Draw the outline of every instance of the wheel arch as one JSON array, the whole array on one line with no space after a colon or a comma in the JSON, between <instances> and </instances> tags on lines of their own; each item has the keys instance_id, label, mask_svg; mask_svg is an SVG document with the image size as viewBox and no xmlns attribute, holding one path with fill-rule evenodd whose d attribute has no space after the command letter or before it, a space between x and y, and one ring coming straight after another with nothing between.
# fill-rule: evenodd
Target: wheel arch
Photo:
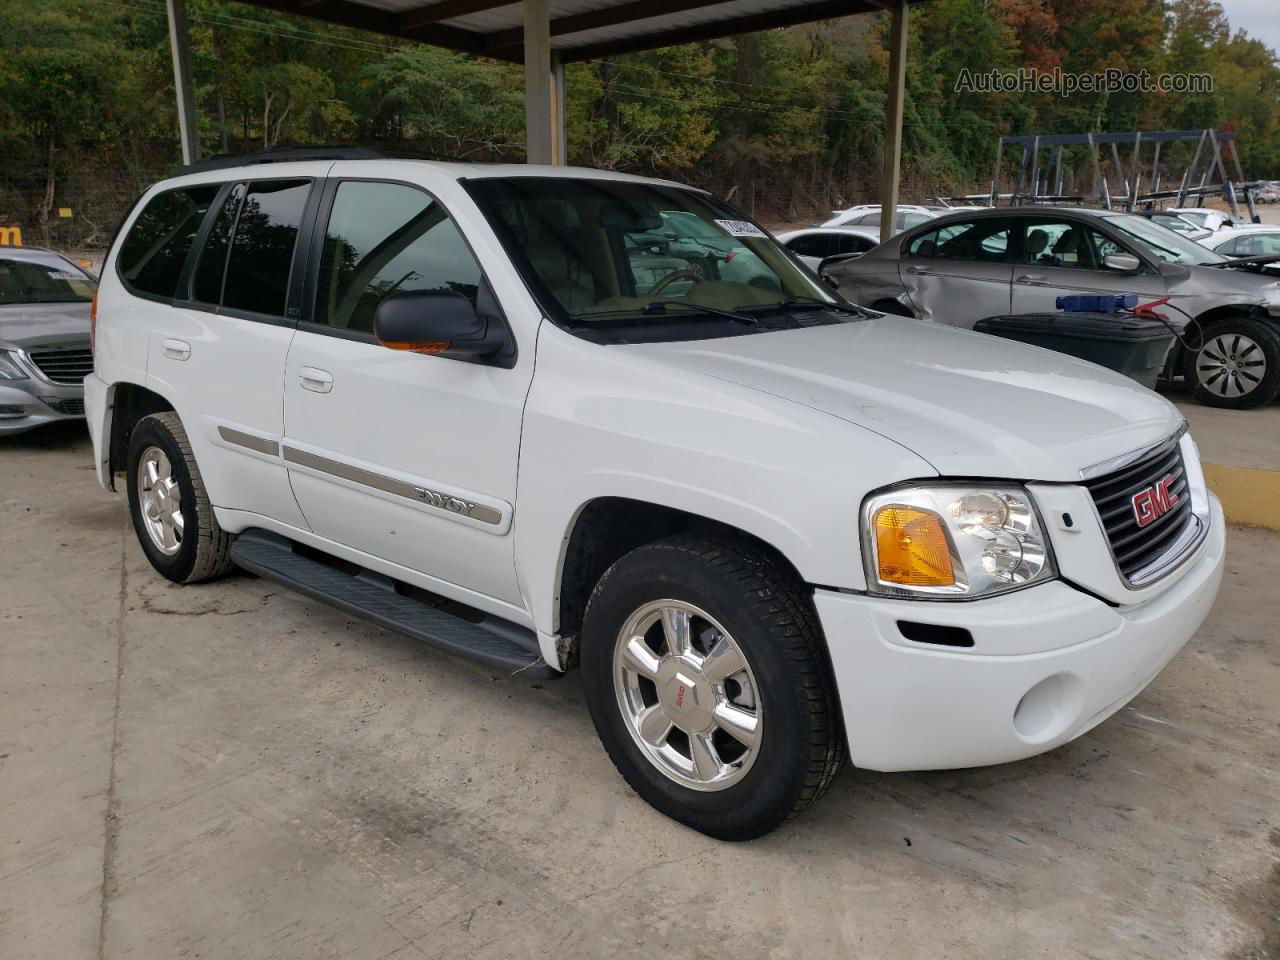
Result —
<instances>
[{"instance_id":1,"label":"wheel arch","mask_svg":"<svg viewBox=\"0 0 1280 960\"><path fill-rule=\"evenodd\" d=\"M577 662L577 640L588 601L599 579L611 565L631 550L682 533L694 534L708 538L740 543L766 553L799 584L806 583L795 563L770 542L740 527L703 515L648 501L620 496L599 496L581 505L574 515L565 534L556 577L555 615L561 665L567 668Z\"/></svg>"},{"instance_id":2,"label":"wheel arch","mask_svg":"<svg viewBox=\"0 0 1280 960\"><path fill-rule=\"evenodd\" d=\"M135 426L144 417L156 413L176 410L174 404L161 394L139 384L128 381L119 381L111 385L109 404L111 412L107 445L107 476L114 490L115 475L125 469L129 440Z\"/></svg>"}]
</instances>

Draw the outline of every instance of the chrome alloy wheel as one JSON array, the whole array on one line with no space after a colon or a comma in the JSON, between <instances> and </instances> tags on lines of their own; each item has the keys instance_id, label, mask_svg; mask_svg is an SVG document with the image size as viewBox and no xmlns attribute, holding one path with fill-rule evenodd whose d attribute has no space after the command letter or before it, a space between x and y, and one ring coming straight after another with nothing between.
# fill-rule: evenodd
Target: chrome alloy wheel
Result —
<instances>
[{"instance_id":1,"label":"chrome alloy wheel","mask_svg":"<svg viewBox=\"0 0 1280 960\"><path fill-rule=\"evenodd\" d=\"M169 556L176 554L182 545L184 519L182 514L180 488L167 455L159 446L148 446L139 460L137 476L138 500L144 526L154 546L162 553Z\"/></svg>"},{"instance_id":2,"label":"chrome alloy wheel","mask_svg":"<svg viewBox=\"0 0 1280 960\"><path fill-rule=\"evenodd\" d=\"M1247 336L1240 334L1223 334L1215 337L1203 346L1196 360L1197 377L1201 386L1215 395L1226 398L1240 397L1251 392L1261 384L1267 372L1267 362L1264 351L1259 344Z\"/></svg>"},{"instance_id":3,"label":"chrome alloy wheel","mask_svg":"<svg viewBox=\"0 0 1280 960\"><path fill-rule=\"evenodd\" d=\"M671 780L698 791L722 790L743 779L756 759L763 731L760 692L742 650L725 629L701 609L682 601L665 599L648 604L634 612L617 635L613 660L615 689L619 706L633 739L653 765Z\"/></svg>"}]
</instances>

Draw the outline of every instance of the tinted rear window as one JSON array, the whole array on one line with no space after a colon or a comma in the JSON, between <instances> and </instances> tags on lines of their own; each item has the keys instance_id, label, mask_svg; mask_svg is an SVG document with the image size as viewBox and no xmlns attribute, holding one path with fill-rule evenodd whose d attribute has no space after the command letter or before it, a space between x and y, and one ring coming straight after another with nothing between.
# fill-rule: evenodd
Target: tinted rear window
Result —
<instances>
[{"instance_id":1,"label":"tinted rear window","mask_svg":"<svg viewBox=\"0 0 1280 960\"><path fill-rule=\"evenodd\" d=\"M239 214L228 260L221 304L227 308L276 316L284 315L294 251L304 208L310 187L309 180L251 183Z\"/></svg>"},{"instance_id":2,"label":"tinted rear window","mask_svg":"<svg viewBox=\"0 0 1280 960\"><path fill-rule=\"evenodd\" d=\"M196 301L216 305L221 303L223 279L226 265L228 249L240 204L244 197L244 184L237 184L230 192L219 210L201 251L195 272L193 295Z\"/></svg>"},{"instance_id":3,"label":"tinted rear window","mask_svg":"<svg viewBox=\"0 0 1280 960\"><path fill-rule=\"evenodd\" d=\"M136 219L122 245L118 261L118 268L127 286L135 291L162 297L175 296L178 279L197 232L218 190L218 185L202 185L163 192L152 198Z\"/></svg>"}]
</instances>

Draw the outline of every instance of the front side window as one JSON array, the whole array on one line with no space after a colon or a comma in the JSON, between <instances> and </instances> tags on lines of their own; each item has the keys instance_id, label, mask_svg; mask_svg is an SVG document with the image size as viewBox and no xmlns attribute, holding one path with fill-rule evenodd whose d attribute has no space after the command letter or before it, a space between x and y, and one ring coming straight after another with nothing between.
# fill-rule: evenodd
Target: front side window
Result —
<instances>
[{"instance_id":1,"label":"front side window","mask_svg":"<svg viewBox=\"0 0 1280 960\"><path fill-rule=\"evenodd\" d=\"M831 235L821 234L810 234L795 238L787 243L788 248L797 255L822 258L832 255L833 245Z\"/></svg>"},{"instance_id":2,"label":"front side window","mask_svg":"<svg viewBox=\"0 0 1280 960\"><path fill-rule=\"evenodd\" d=\"M672 186L598 178L505 177L472 179L464 184L505 243L506 248L540 297L555 305L552 315L574 327L602 327L611 323L656 327L673 321L708 320L732 327L732 334L745 333L750 326L712 313L772 308L795 300L833 302L828 292L794 263L772 238L727 205L706 193Z\"/></svg>"},{"instance_id":3,"label":"front side window","mask_svg":"<svg viewBox=\"0 0 1280 960\"><path fill-rule=\"evenodd\" d=\"M227 309L279 317L284 316L296 241L310 187L310 181L269 181L250 183L236 221L223 283L222 306Z\"/></svg>"},{"instance_id":4,"label":"front side window","mask_svg":"<svg viewBox=\"0 0 1280 960\"><path fill-rule=\"evenodd\" d=\"M126 285L136 292L167 298L175 295L180 274L200 226L219 189L219 185L213 184L171 190L158 194L149 201L135 220L124 240L117 261L117 268Z\"/></svg>"},{"instance_id":5,"label":"front side window","mask_svg":"<svg viewBox=\"0 0 1280 960\"><path fill-rule=\"evenodd\" d=\"M993 218L985 218L972 221L963 221L949 224L920 234L907 241L906 256L913 257L960 261L993 262L1004 262L1008 248L1009 228L1007 220Z\"/></svg>"},{"instance_id":6,"label":"front side window","mask_svg":"<svg viewBox=\"0 0 1280 960\"><path fill-rule=\"evenodd\" d=\"M92 278L69 263L51 259L37 260L10 258L0 255L0 305L44 303L89 302L96 286Z\"/></svg>"},{"instance_id":7,"label":"front side window","mask_svg":"<svg viewBox=\"0 0 1280 960\"><path fill-rule=\"evenodd\" d=\"M347 181L338 185L325 235L313 322L338 329L372 334L375 309L386 297L398 292L423 291L451 291L476 301L482 270L444 208L427 194L413 187L390 183Z\"/></svg>"},{"instance_id":8,"label":"front side window","mask_svg":"<svg viewBox=\"0 0 1280 960\"><path fill-rule=\"evenodd\" d=\"M1027 223L1021 262L1030 265L1064 268L1095 269L1101 261L1091 241L1090 232L1084 224L1072 221L1032 221Z\"/></svg>"}]
</instances>

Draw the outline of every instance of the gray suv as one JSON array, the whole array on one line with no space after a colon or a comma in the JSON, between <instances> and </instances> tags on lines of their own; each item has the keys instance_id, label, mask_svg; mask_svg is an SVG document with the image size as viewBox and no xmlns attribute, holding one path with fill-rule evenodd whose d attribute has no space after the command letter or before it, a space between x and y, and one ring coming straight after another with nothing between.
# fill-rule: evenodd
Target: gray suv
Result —
<instances>
[{"instance_id":1,"label":"gray suv","mask_svg":"<svg viewBox=\"0 0 1280 960\"><path fill-rule=\"evenodd\" d=\"M844 296L884 312L903 314L968 328L987 316L1055 311L1058 296L1075 293L1135 293L1148 301L1168 297L1170 302L1162 309L1193 350L1179 343L1170 353L1165 375L1185 377L1203 403L1219 407L1254 408L1274 398L1280 388L1280 282L1260 271L1259 258L1233 261L1143 217L1117 212L1059 208L1029 207L972 211L940 217L880 245L856 259L828 258L820 270L838 283Z\"/></svg>"},{"instance_id":2,"label":"gray suv","mask_svg":"<svg viewBox=\"0 0 1280 960\"><path fill-rule=\"evenodd\" d=\"M22 432L54 421L84 418L84 378L94 367L90 341L91 303L97 285L94 276L60 255L40 248L0 248L0 436Z\"/></svg>"}]
</instances>

